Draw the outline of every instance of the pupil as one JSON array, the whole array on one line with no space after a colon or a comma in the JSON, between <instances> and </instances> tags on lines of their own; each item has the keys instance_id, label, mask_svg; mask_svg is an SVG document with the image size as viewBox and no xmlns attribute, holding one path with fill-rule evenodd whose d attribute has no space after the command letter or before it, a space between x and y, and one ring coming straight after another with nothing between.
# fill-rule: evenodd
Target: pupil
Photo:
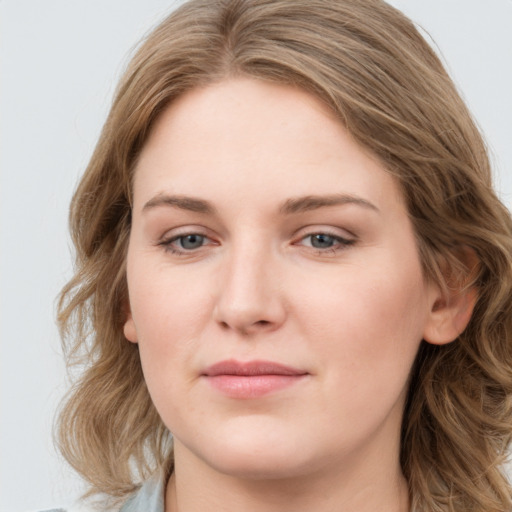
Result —
<instances>
[{"instance_id":1,"label":"pupil","mask_svg":"<svg viewBox=\"0 0 512 512\"><path fill-rule=\"evenodd\" d=\"M189 235L182 237L181 242L182 247L185 249L194 249L200 247L203 243L203 237L199 235Z\"/></svg>"},{"instance_id":2,"label":"pupil","mask_svg":"<svg viewBox=\"0 0 512 512\"><path fill-rule=\"evenodd\" d=\"M312 236L312 246L316 248L324 248L331 247L334 241L333 237L325 234L317 234Z\"/></svg>"}]
</instances>

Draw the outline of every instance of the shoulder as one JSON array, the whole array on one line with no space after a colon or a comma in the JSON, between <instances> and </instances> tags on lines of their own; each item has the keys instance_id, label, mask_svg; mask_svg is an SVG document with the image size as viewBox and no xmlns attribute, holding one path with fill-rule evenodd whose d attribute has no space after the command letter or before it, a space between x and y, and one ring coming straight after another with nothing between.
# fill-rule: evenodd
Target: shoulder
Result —
<instances>
[{"instance_id":1,"label":"shoulder","mask_svg":"<svg viewBox=\"0 0 512 512\"><path fill-rule=\"evenodd\" d=\"M98 509L93 507L81 505L75 505L77 506L73 506L65 508L60 508L44 509L36 511L37 512L98 512ZM103 511L106 512L108 511Z\"/></svg>"},{"instance_id":2,"label":"shoulder","mask_svg":"<svg viewBox=\"0 0 512 512\"><path fill-rule=\"evenodd\" d=\"M165 475L162 472L158 472L145 482L143 486L121 507L120 512L139 512L143 510L146 512L164 512Z\"/></svg>"},{"instance_id":3,"label":"shoulder","mask_svg":"<svg viewBox=\"0 0 512 512\"><path fill-rule=\"evenodd\" d=\"M80 503L64 508L60 508L44 509L36 511L37 512L118 512L118 510L101 508L101 510L96 506L88 504Z\"/></svg>"},{"instance_id":4,"label":"shoulder","mask_svg":"<svg viewBox=\"0 0 512 512\"><path fill-rule=\"evenodd\" d=\"M104 507L99 508L97 504L78 503L70 507L64 508L43 509L35 512L138 512L142 511L147 512L164 512L165 475L159 471L148 480L119 508L106 510Z\"/></svg>"}]
</instances>

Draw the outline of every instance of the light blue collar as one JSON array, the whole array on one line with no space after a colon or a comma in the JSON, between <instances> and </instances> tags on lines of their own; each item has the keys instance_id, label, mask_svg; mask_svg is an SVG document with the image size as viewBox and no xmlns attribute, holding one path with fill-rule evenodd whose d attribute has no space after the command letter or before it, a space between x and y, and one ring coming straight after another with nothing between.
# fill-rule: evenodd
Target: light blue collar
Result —
<instances>
[{"instance_id":1,"label":"light blue collar","mask_svg":"<svg viewBox=\"0 0 512 512\"><path fill-rule=\"evenodd\" d=\"M165 472L161 471L154 474L150 479L146 481L140 489L121 507L120 512L165 512L164 510Z\"/></svg>"}]
</instances>

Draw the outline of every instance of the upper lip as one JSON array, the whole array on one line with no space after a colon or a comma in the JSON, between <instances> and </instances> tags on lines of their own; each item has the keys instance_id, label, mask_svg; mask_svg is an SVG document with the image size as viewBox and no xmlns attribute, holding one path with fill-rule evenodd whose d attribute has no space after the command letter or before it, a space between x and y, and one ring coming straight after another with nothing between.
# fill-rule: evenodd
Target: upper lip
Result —
<instances>
[{"instance_id":1,"label":"upper lip","mask_svg":"<svg viewBox=\"0 0 512 512\"><path fill-rule=\"evenodd\" d=\"M306 375L308 372L293 367L270 361L256 360L246 362L242 362L234 360L225 360L214 364L208 367L204 370L203 375L211 377L222 375L247 376L270 375L276 375L293 376Z\"/></svg>"}]
</instances>

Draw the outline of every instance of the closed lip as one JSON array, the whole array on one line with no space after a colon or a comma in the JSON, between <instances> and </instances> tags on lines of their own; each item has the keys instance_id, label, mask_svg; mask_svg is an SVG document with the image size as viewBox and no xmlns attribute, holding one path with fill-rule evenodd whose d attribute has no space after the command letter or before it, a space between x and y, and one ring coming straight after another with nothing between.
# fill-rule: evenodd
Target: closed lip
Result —
<instances>
[{"instance_id":1,"label":"closed lip","mask_svg":"<svg viewBox=\"0 0 512 512\"><path fill-rule=\"evenodd\" d=\"M253 376L273 375L290 376L301 376L309 374L303 370L271 361L257 360L243 362L231 359L229 360L221 361L210 366L205 369L202 375L209 377L214 377L224 375L252 377Z\"/></svg>"}]
</instances>

